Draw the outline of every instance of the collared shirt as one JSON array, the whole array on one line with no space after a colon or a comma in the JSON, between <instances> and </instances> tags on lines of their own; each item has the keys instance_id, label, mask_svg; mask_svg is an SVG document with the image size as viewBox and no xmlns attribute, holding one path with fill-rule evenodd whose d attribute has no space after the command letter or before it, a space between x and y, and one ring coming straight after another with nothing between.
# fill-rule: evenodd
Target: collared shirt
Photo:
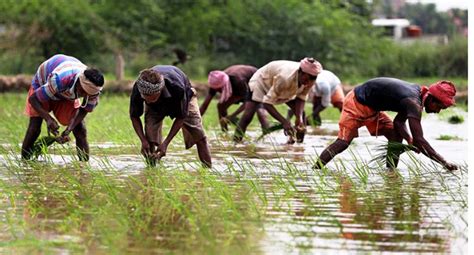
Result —
<instances>
[{"instance_id":1,"label":"collared shirt","mask_svg":"<svg viewBox=\"0 0 474 255\"><path fill-rule=\"evenodd\" d=\"M381 77L372 79L359 86L354 89L355 96L358 102L371 108L377 111L391 111L404 114L408 117L417 119L421 119L422 112L421 89L419 85L393 78Z\"/></svg>"},{"instance_id":2,"label":"collared shirt","mask_svg":"<svg viewBox=\"0 0 474 255\"><path fill-rule=\"evenodd\" d=\"M158 72L164 77L165 85L158 100L153 103L147 104L141 96L136 83L134 84L130 100L130 110L129 112L131 117L140 117L144 112L144 104L146 104L149 110L151 110L163 117L168 116L172 118L185 118L188 114L188 109L189 103L194 93L189 80L185 74L178 68L174 66L164 65L157 65L151 69L153 69Z\"/></svg>"},{"instance_id":3,"label":"collared shirt","mask_svg":"<svg viewBox=\"0 0 474 255\"><path fill-rule=\"evenodd\" d=\"M332 94L335 92L337 87L340 86L341 82L339 78L333 73L330 71L326 70L322 70L320 74L318 74L315 85L313 89L314 94L318 97L321 97L321 105L325 107L326 107L330 104Z\"/></svg>"},{"instance_id":4,"label":"collared shirt","mask_svg":"<svg viewBox=\"0 0 474 255\"><path fill-rule=\"evenodd\" d=\"M249 83L250 89L254 94L251 98L256 101L271 104L278 104L287 102L297 98L306 101L309 92L312 87L306 87L304 86L298 87L298 71L300 66L300 62L281 60L273 61L259 69L257 71L252 77Z\"/></svg>"},{"instance_id":5,"label":"collared shirt","mask_svg":"<svg viewBox=\"0 0 474 255\"><path fill-rule=\"evenodd\" d=\"M232 87L232 96L238 96L243 98L243 99L247 98L249 91L250 93L248 83L253 74L257 71L256 67L248 65L232 65L225 69L224 71L229 77L230 82ZM218 92L222 92L222 89L215 89L209 88L209 95L214 95Z\"/></svg>"},{"instance_id":6,"label":"collared shirt","mask_svg":"<svg viewBox=\"0 0 474 255\"><path fill-rule=\"evenodd\" d=\"M75 86L80 74L87 68L84 64L77 59L73 57L60 54L56 54L47 60L40 65L32 81L32 86L34 90L34 93L40 102L45 102L51 100L68 100L73 101L79 98L75 90ZM84 109L90 113L95 108L98 103L99 95L95 96L90 96Z\"/></svg>"}]
</instances>

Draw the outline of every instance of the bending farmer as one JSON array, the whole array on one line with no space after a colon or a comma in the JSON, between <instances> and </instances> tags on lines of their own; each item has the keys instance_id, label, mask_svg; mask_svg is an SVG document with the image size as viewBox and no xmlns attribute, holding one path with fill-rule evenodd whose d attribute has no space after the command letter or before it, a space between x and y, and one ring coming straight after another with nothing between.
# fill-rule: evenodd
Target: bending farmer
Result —
<instances>
[{"instance_id":1,"label":"bending farmer","mask_svg":"<svg viewBox=\"0 0 474 255\"><path fill-rule=\"evenodd\" d=\"M223 131L228 131L228 123L232 121L235 123L237 119L237 115L243 111L245 102L251 100L251 96L248 83L253 74L257 71L257 68L249 65L234 65L227 68L223 71L215 70L210 72L208 76L209 92L200 108L201 115L203 116L210 102L217 92L221 93L217 107L220 125ZM263 129L268 128L268 123L266 117L266 112L262 105L260 104L257 110L257 115ZM231 114L227 116L227 109L233 104L241 104L237 110Z\"/></svg>"},{"instance_id":2,"label":"bending farmer","mask_svg":"<svg viewBox=\"0 0 474 255\"><path fill-rule=\"evenodd\" d=\"M245 111L239 123L234 135L234 140L238 142L242 140L247 128L251 121L260 103L262 103L267 111L282 124L285 134L290 136L289 142L291 138L295 133L295 129L288 120L279 113L273 105L286 103L296 115L296 119L295 124L299 132L305 133L305 125L303 119L303 114L304 104L307 98L309 92L322 68L321 64L313 58L304 58L299 62L280 60L271 62L256 71L250 80L249 85L252 95L251 100L245 103Z\"/></svg>"},{"instance_id":3,"label":"bending farmer","mask_svg":"<svg viewBox=\"0 0 474 255\"><path fill-rule=\"evenodd\" d=\"M329 162L332 158L346 149L354 138L358 136L358 128L366 126L372 136L383 135L390 141L400 142L404 139L410 144L414 145L419 151L442 165L449 170L456 170L457 166L448 162L432 148L423 136L423 130L421 124L421 119L423 107L427 113L436 113L453 105L456 91L455 87L450 81L439 81L429 87L421 86L393 78L374 78L357 87L347 95L344 101L343 109L339 123L338 139L323 151L315 167L320 168ZM387 168L397 168L399 155L391 155L387 154ZM398 112L393 122L383 110ZM408 120L411 136L404 123Z\"/></svg>"},{"instance_id":4,"label":"bending farmer","mask_svg":"<svg viewBox=\"0 0 474 255\"><path fill-rule=\"evenodd\" d=\"M312 118L313 124L317 125L321 125L321 120L320 113L327 107L331 104L342 112L343 103L344 99L344 93L342 88L340 79L336 75L330 71L326 70L322 70L322 71L317 77L315 85L312 90L310 94L312 101L313 106L312 109Z\"/></svg>"},{"instance_id":5,"label":"bending farmer","mask_svg":"<svg viewBox=\"0 0 474 255\"><path fill-rule=\"evenodd\" d=\"M59 123L67 127L57 139L58 142L64 143L70 140L69 135L72 130L76 140L76 144L79 160L86 161L89 159L89 147L87 139L87 133L84 120L85 116L95 108L98 103L100 91L102 90L104 82L104 77L98 70L89 68L74 57L59 54L52 57L41 64L38 69L34 77L28 94L25 112L30 118L28 128L23 141L21 154L23 159L29 159L32 155L32 148L34 143L40 134L41 130L42 121L45 120L47 124L48 132L56 136L59 135ZM55 119L48 113L53 112ZM83 97L83 103L78 99Z\"/></svg>"},{"instance_id":6,"label":"bending farmer","mask_svg":"<svg viewBox=\"0 0 474 255\"><path fill-rule=\"evenodd\" d=\"M341 113L344 99L344 93L342 88L340 79L336 75L330 71L326 70L322 70L320 74L318 75L314 86L309 94L313 105L311 118L307 118L306 123L308 125L313 125L320 126L322 122L320 114L324 109L328 107L330 102L334 107L337 107ZM288 118L290 119L293 114L290 109L288 112Z\"/></svg>"},{"instance_id":7,"label":"bending farmer","mask_svg":"<svg viewBox=\"0 0 474 255\"><path fill-rule=\"evenodd\" d=\"M186 150L190 148L196 143L199 158L203 164L209 167L211 166L211 157L206 137L202 125L202 121L196 96L188 78L179 68L172 66L158 65L152 68L143 70L134 84L130 100L130 116L133 127L141 142L141 152L153 165L155 161L166 155L168 145L182 127ZM163 120L167 115L174 120L171 129L166 138L162 142L162 124ZM145 113L145 126L143 127L140 117Z\"/></svg>"}]
</instances>

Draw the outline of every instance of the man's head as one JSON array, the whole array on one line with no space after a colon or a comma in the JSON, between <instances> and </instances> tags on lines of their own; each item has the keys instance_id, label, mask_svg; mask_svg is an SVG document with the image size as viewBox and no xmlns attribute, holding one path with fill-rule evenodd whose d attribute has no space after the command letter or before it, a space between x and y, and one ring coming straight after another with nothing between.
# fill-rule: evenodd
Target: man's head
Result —
<instances>
[{"instance_id":1,"label":"man's head","mask_svg":"<svg viewBox=\"0 0 474 255\"><path fill-rule=\"evenodd\" d=\"M77 92L79 96L90 96L99 94L100 92L103 88L104 82L104 78L102 74L99 70L93 68L89 68L85 70L84 71L84 72L79 75L79 79L78 79L80 86L76 86Z\"/></svg>"},{"instance_id":2,"label":"man's head","mask_svg":"<svg viewBox=\"0 0 474 255\"><path fill-rule=\"evenodd\" d=\"M136 83L137 86L142 98L144 99L146 103L154 103L160 98L162 90L165 86L165 82L163 76L155 70L151 69L146 69L141 71Z\"/></svg>"},{"instance_id":3,"label":"man's head","mask_svg":"<svg viewBox=\"0 0 474 255\"><path fill-rule=\"evenodd\" d=\"M426 113L438 113L442 110L454 105L455 101L454 97L456 93L455 87L453 83L449 81L439 81L429 86L426 99L424 101L424 105Z\"/></svg>"},{"instance_id":4,"label":"man's head","mask_svg":"<svg viewBox=\"0 0 474 255\"><path fill-rule=\"evenodd\" d=\"M217 70L213 70L215 71L211 71L208 76L208 82L209 86L213 89L220 89L224 87L229 81L229 77L225 72Z\"/></svg>"},{"instance_id":5,"label":"man's head","mask_svg":"<svg viewBox=\"0 0 474 255\"><path fill-rule=\"evenodd\" d=\"M321 64L313 58L310 58L306 57L300 61L300 67L298 73L298 85L301 86L301 85L306 86L312 86L314 83L318 75L322 70L323 69Z\"/></svg>"}]
</instances>

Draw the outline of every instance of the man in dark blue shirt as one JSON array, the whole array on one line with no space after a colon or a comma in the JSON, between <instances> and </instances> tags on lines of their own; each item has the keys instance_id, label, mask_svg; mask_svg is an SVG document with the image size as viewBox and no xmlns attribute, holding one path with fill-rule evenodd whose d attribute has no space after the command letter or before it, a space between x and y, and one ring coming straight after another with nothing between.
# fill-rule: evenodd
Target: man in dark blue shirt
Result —
<instances>
[{"instance_id":1,"label":"man in dark blue shirt","mask_svg":"<svg viewBox=\"0 0 474 255\"><path fill-rule=\"evenodd\" d=\"M202 163L210 168L211 164L211 158L206 136L202 126L202 121L196 96L188 78L179 68L172 66L162 66L158 65L152 68L143 70L134 84L130 100L130 116L134 129L142 144L141 153L149 160L155 161L166 155L167 146L182 127L186 150L190 148L196 143L199 157ZM175 119L169 132L166 138L162 142L162 121L167 116ZM144 129L140 118L145 111L145 127Z\"/></svg>"},{"instance_id":2,"label":"man in dark blue shirt","mask_svg":"<svg viewBox=\"0 0 474 255\"><path fill-rule=\"evenodd\" d=\"M422 153L441 164L448 170L456 170L457 166L448 162L432 148L430 144L424 139L421 123L421 118L423 107L427 113L436 113L453 105L456 89L450 81L440 81L428 87L417 85L393 78L374 78L357 87L344 98L343 110L339 122L339 128L338 139L323 151L315 167L320 168L329 162L332 158L346 149L354 138L358 136L358 128L366 126L372 136L383 135L390 141L400 142L404 139L410 144L412 144ZM387 168L397 168L399 155L387 155ZM382 111L393 111L398 113L393 121ZM411 137L404 123L408 120Z\"/></svg>"}]
</instances>

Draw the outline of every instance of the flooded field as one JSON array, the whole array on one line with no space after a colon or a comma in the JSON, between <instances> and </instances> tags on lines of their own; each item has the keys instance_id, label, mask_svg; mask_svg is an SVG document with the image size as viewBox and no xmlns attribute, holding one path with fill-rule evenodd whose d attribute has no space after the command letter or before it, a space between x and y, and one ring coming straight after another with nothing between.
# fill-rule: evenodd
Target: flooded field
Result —
<instances>
[{"instance_id":1,"label":"flooded field","mask_svg":"<svg viewBox=\"0 0 474 255\"><path fill-rule=\"evenodd\" d=\"M208 132L213 158L213 168L209 170L200 168L195 149L184 150L180 139L173 141L161 165L154 169L146 168L136 145L113 143L91 144L92 158L88 165L74 161L72 148L53 147L50 155L33 164L19 162L15 145L3 143L0 158L0 192L0 253L28 253L32 252L59 253L87 252L92 253L114 252L167 253L265 254L396 253L416 253L467 254L468 230L467 215L468 189L467 160L467 112L460 112L466 121L460 124L450 124L436 116L425 116L422 122L426 138L437 151L449 161L460 165L460 171L448 172L421 154L407 153L403 154L398 172L387 172L381 163L372 161L379 152L375 149L387 141L382 137L370 137L365 129L360 129L360 135L346 152L339 155L323 170L311 169L316 157L338 135L336 122L322 124L322 128L310 128L303 144L286 145L286 136L277 131L254 143L260 133L259 129L250 130L244 144L233 144L230 133L225 135L217 130Z\"/></svg>"}]
</instances>

